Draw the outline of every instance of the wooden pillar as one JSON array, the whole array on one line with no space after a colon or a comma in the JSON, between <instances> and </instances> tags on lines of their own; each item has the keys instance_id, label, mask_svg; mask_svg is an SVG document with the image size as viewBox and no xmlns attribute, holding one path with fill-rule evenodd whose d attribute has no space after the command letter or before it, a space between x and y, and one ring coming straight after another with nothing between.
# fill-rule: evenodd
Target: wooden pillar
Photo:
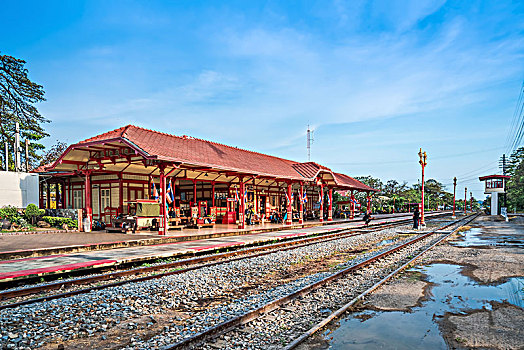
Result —
<instances>
[{"instance_id":1,"label":"wooden pillar","mask_svg":"<svg viewBox=\"0 0 524 350\"><path fill-rule=\"evenodd\" d=\"M50 192L50 183L48 182L46 182L46 209L51 209Z\"/></svg>"},{"instance_id":2,"label":"wooden pillar","mask_svg":"<svg viewBox=\"0 0 524 350\"><path fill-rule=\"evenodd\" d=\"M198 206L197 201L197 195L196 180L193 180L193 198L194 206Z\"/></svg>"},{"instance_id":3,"label":"wooden pillar","mask_svg":"<svg viewBox=\"0 0 524 350\"><path fill-rule=\"evenodd\" d=\"M293 214L292 209L292 198L291 200L292 194L292 185L290 181L287 185L287 218L285 224L288 225L292 225L292 218Z\"/></svg>"},{"instance_id":4,"label":"wooden pillar","mask_svg":"<svg viewBox=\"0 0 524 350\"><path fill-rule=\"evenodd\" d=\"M240 194L239 215L239 221L238 228L240 229L244 229L245 227L245 202L244 185L243 178L239 178L240 184Z\"/></svg>"},{"instance_id":5,"label":"wooden pillar","mask_svg":"<svg viewBox=\"0 0 524 350\"><path fill-rule=\"evenodd\" d=\"M355 209L355 198L353 192L353 190L351 190L350 201L351 199L350 208L350 219L354 219Z\"/></svg>"},{"instance_id":6,"label":"wooden pillar","mask_svg":"<svg viewBox=\"0 0 524 350\"><path fill-rule=\"evenodd\" d=\"M92 211L92 205L91 201L92 201L91 197L92 193L91 186L91 173L86 171L85 176L85 205L86 217L89 221L90 225L89 229L91 229L92 225L93 218Z\"/></svg>"},{"instance_id":7,"label":"wooden pillar","mask_svg":"<svg viewBox=\"0 0 524 350\"><path fill-rule=\"evenodd\" d=\"M167 222L166 199L166 181L163 167L159 167L160 179L160 203L161 207L160 209L161 221L159 229L159 235L166 235L167 233Z\"/></svg>"},{"instance_id":8,"label":"wooden pillar","mask_svg":"<svg viewBox=\"0 0 524 350\"><path fill-rule=\"evenodd\" d=\"M40 209L44 209L44 194L42 182L39 182L39 207Z\"/></svg>"},{"instance_id":9,"label":"wooden pillar","mask_svg":"<svg viewBox=\"0 0 524 350\"><path fill-rule=\"evenodd\" d=\"M118 214L122 214L123 212L123 177L122 173L120 173L118 174L119 196L119 203Z\"/></svg>"},{"instance_id":10,"label":"wooden pillar","mask_svg":"<svg viewBox=\"0 0 524 350\"><path fill-rule=\"evenodd\" d=\"M215 207L215 183L213 180L212 185L212 207Z\"/></svg>"},{"instance_id":11,"label":"wooden pillar","mask_svg":"<svg viewBox=\"0 0 524 350\"><path fill-rule=\"evenodd\" d=\"M324 216L324 196L323 187L323 183L321 183L320 186L320 216L319 221L322 222L324 221L323 214Z\"/></svg>"},{"instance_id":12,"label":"wooden pillar","mask_svg":"<svg viewBox=\"0 0 524 350\"><path fill-rule=\"evenodd\" d=\"M303 224L304 220L303 216L304 208L303 206L304 202L304 189L302 181L300 184L300 192L299 196L300 210L299 220L299 224Z\"/></svg>"},{"instance_id":13,"label":"wooden pillar","mask_svg":"<svg viewBox=\"0 0 524 350\"><path fill-rule=\"evenodd\" d=\"M328 221L333 221L333 216L332 218L333 210L333 190L330 186L328 194L329 196L328 217Z\"/></svg>"}]
</instances>

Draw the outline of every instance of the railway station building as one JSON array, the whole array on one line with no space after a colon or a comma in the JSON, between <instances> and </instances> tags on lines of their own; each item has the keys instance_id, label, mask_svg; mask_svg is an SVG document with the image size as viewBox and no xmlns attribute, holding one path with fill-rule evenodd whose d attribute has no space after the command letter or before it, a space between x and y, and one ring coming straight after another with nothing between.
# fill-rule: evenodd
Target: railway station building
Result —
<instances>
[{"instance_id":1,"label":"railway station building","mask_svg":"<svg viewBox=\"0 0 524 350\"><path fill-rule=\"evenodd\" d=\"M252 224L268 222L275 217L285 218L281 224L291 225L294 220L301 224L306 220L333 221L333 191L345 191L352 197L351 218L355 210L354 193L366 192L369 211L372 194L375 190L345 174L337 173L326 167L314 162L297 162L187 136L177 136L129 125L118 129L101 134L69 146L55 162L37 170L45 180L40 187L40 208L49 207L50 184L54 184L57 208L83 209L84 216L92 223L94 219L111 226L111 219L120 214L130 214L129 203L141 200L159 202L158 228L159 234L166 234L168 230L203 225L234 225L240 229L246 228L246 211Z\"/></svg>"}]
</instances>

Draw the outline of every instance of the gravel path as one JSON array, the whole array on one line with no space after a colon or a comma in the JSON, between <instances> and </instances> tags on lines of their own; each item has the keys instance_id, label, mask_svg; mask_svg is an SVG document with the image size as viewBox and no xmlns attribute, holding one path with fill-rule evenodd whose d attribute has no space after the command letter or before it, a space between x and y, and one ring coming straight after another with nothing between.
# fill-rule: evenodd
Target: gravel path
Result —
<instances>
[{"instance_id":1,"label":"gravel path","mask_svg":"<svg viewBox=\"0 0 524 350\"><path fill-rule=\"evenodd\" d=\"M327 258L339 253L353 250L388 238L395 233L393 228L358 236L346 238L249 259L241 260L158 279L106 289L72 297L29 305L0 311L0 348L27 349L45 346L51 346L78 338L96 339L95 347L108 348L112 346L134 348L154 348L192 334L197 331L244 312L279 295L286 294L327 274L323 272L281 283L272 280L273 287L269 289L263 284L253 286L253 282L265 280L270 272L278 275L300 263ZM213 301L212 305L202 305L205 300ZM75 346L75 342L68 342L66 347ZM228 295L232 295L237 298L233 301Z\"/></svg>"}]
</instances>

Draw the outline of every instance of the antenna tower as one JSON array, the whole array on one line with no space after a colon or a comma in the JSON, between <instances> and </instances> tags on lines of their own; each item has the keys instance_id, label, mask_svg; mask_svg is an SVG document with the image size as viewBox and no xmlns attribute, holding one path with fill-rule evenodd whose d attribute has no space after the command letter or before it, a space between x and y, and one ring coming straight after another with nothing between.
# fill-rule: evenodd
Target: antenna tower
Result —
<instances>
[{"instance_id":1,"label":"antenna tower","mask_svg":"<svg viewBox=\"0 0 524 350\"><path fill-rule=\"evenodd\" d=\"M308 123L307 136L307 158L309 162L311 160L310 155L311 157L311 145L313 142L314 141L313 136L313 130L310 130L310 127Z\"/></svg>"}]
</instances>

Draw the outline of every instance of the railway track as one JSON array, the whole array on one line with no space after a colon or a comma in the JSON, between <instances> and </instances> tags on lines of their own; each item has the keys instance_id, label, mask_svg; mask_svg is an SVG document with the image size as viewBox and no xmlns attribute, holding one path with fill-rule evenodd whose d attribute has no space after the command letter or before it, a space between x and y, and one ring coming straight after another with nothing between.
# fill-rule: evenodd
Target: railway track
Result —
<instances>
[{"instance_id":1,"label":"railway track","mask_svg":"<svg viewBox=\"0 0 524 350\"><path fill-rule=\"evenodd\" d=\"M349 229L336 233L313 236L271 244L204 256L199 256L151 266L146 266L114 272L83 277L40 285L32 285L16 289L0 291L0 301L43 294L47 292L66 289L81 285L91 285L87 287L48 295L35 297L10 303L0 304L0 309L14 308L24 305L67 297L131 283L135 283L183 273L205 267L209 267L234 261L272 254L278 251L284 251L298 248L322 242L327 242L339 239L367 234L389 228L401 226L411 221L411 219L403 219L392 223L378 224L368 228L361 228ZM118 281L102 284L98 283L116 279L123 279ZM143 276L126 279L122 278L138 275ZM166 272L157 272L163 270L169 270ZM442 216L431 217L437 218Z\"/></svg>"},{"instance_id":2,"label":"railway track","mask_svg":"<svg viewBox=\"0 0 524 350\"><path fill-rule=\"evenodd\" d=\"M437 234L441 231L454 225L459 225L453 231L444 233L436 239L417 249L418 252L414 258L410 256L407 262L403 261L400 267L396 269L350 302L333 314L331 320L335 318L353 305L359 300L385 282L404 269L430 249L452 234L460 227L476 218L476 214L452 222L446 225L391 248L344 268L341 270L319 280L309 284L283 296L274 299L258 307L252 309L242 314L200 331L199 332L163 347L163 349L177 349L196 348L203 345L206 342L213 341L222 337L226 334L279 308L291 302L300 303L300 297L305 298L308 294L327 286L331 283L335 283L347 275L356 273L365 268L401 252L404 248L415 246L422 243L426 240ZM317 331L330 322L328 319L302 335L294 342L290 345L290 349L301 343L309 336Z\"/></svg>"}]
</instances>

